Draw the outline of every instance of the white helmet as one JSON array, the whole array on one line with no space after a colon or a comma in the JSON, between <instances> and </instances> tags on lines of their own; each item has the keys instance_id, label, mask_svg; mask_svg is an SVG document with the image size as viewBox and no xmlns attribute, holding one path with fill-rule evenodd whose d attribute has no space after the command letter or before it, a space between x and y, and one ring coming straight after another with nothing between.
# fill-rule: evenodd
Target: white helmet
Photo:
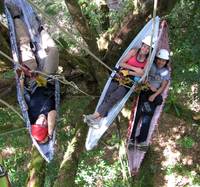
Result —
<instances>
[{"instance_id":1,"label":"white helmet","mask_svg":"<svg viewBox=\"0 0 200 187\"><path fill-rule=\"evenodd\" d=\"M165 49L160 49L156 55L156 57L166 60L169 60L169 52Z\"/></svg>"},{"instance_id":2,"label":"white helmet","mask_svg":"<svg viewBox=\"0 0 200 187\"><path fill-rule=\"evenodd\" d=\"M151 42L151 36L149 35L145 37L142 41L142 43L144 43L149 46L150 46ZM156 40L153 36L152 41L152 48L153 48Z\"/></svg>"}]
</instances>

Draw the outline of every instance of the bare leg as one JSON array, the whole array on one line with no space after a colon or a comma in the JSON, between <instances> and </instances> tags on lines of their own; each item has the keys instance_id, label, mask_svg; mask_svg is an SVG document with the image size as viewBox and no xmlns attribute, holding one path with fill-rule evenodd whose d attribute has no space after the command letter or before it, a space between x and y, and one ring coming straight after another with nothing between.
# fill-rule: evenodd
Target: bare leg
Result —
<instances>
[{"instance_id":1,"label":"bare leg","mask_svg":"<svg viewBox=\"0 0 200 187\"><path fill-rule=\"evenodd\" d=\"M48 123L48 133L51 137L53 135L53 131L55 127L56 121L56 116L57 114L55 110L53 110L49 112L48 115L47 119Z\"/></svg>"}]
</instances>

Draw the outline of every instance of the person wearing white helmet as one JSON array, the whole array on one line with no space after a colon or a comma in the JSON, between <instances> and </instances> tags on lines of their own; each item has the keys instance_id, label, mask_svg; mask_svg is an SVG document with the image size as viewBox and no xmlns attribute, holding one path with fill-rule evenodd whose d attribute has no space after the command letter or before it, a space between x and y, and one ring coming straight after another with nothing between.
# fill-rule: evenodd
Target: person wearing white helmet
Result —
<instances>
[{"instance_id":1,"label":"person wearing white helmet","mask_svg":"<svg viewBox=\"0 0 200 187\"><path fill-rule=\"evenodd\" d=\"M154 112L157 106L162 104L163 100L161 95L170 79L170 75L169 70L167 65L169 61L169 52L165 49L160 49L158 52L150 70L147 82L148 88L148 89L141 91L139 98L137 110L133 128L128 147L130 148L134 147L134 146L136 142L136 147L146 149L147 145L146 141L148 134L151 121L152 118L154 114ZM142 121L141 129L139 135L138 134L136 138L136 131L140 120Z\"/></svg>"},{"instance_id":2,"label":"person wearing white helmet","mask_svg":"<svg viewBox=\"0 0 200 187\"><path fill-rule=\"evenodd\" d=\"M124 85L129 85L129 87L133 80L134 81L138 81L139 80L135 78L140 78L144 73L144 69L147 62L148 57L150 49L151 41L151 36L147 36L142 40L142 44L139 49L135 49L135 48L131 49L120 62L118 72L116 76L111 82L103 101L100 105L95 113L89 115L85 115L85 120L89 126L91 126L95 128L99 128L99 124L100 120L102 117L106 117L110 109L120 100L124 97L128 90ZM154 42L153 40L152 45Z\"/></svg>"},{"instance_id":3,"label":"person wearing white helmet","mask_svg":"<svg viewBox=\"0 0 200 187\"><path fill-rule=\"evenodd\" d=\"M147 44L145 45L152 46L154 48L155 41L156 41L155 37L152 37L149 35L145 37L142 41L142 43Z\"/></svg>"}]
</instances>

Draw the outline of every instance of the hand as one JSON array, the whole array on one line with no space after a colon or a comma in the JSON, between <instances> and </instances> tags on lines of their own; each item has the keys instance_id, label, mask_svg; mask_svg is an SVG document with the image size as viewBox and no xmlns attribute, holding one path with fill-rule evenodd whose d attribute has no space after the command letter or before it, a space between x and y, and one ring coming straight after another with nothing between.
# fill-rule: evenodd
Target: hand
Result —
<instances>
[{"instance_id":1,"label":"hand","mask_svg":"<svg viewBox=\"0 0 200 187\"><path fill-rule=\"evenodd\" d=\"M149 85L149 89L150 87L151 91L156 92L157 90L157 88L156 88L150 84Z\"/></svg>"},{"instance_id":2,"label":"hand","mask_svg":"<svg viewBox=\"0 0 200 187\"><path fill-rule=\"evenodd\" d=\"M129 75L129 71L127 70L120 70L120 72L124 77Z\"/></svg>"},{"instance_id":3,"label":"hand","mask_svg":"<svg viewBox=\"0 0 200 187\"><path fill-rule=\"evenodd\" d=\"M151 102L153 102L155 100L156 94L155 96L154 94L150 96L148 100Z\"/></svg>"}]
</instances>

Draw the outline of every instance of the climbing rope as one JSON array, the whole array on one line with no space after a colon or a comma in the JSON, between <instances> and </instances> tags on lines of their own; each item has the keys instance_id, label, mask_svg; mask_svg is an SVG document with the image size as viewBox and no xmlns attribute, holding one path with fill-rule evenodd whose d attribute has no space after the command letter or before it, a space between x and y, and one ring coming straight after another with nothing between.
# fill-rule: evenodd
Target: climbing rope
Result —
<instances>
[{"instance_id":1,"label":"climbing rope","mask_svg":"<svg viewBox=\"0 0 200 187\"><path fill-rule=\"evenodd\" d=\"M71 81L67 81L64 76L56 75L49 75L44 73L44 72L33 70L29 71L32 73L37 73L49 78L57 80L62 83L68 85L72 86L74 88L80 92L87 96L93 97L93 96L88 94L80 89L75 83ZM16 62L10 57L0 50L0 54L9 60L14 64L15 64L17 70L19 68L23 69L23 66L20 64Z\"/></svg>"},{"instance_id":2,"label":"climbing rope","mask_svg":"<svg viewBox=\"0 0 200 187\"><path fill-rule=\"evenodd\" d=\"M151 37L150 46L152 46L153 42L154 33L155 31L155 22L157 7L157 0L154 0L154 4L153 15L153 25ZM148 58L148 62L146 67L145 72L141 79L142 80L143 80L148 77L149 71L152 65L153 61L151 63L150 60L152 52L152 47L150 47L150 50Z\"/></svg>"}]
</instances>

